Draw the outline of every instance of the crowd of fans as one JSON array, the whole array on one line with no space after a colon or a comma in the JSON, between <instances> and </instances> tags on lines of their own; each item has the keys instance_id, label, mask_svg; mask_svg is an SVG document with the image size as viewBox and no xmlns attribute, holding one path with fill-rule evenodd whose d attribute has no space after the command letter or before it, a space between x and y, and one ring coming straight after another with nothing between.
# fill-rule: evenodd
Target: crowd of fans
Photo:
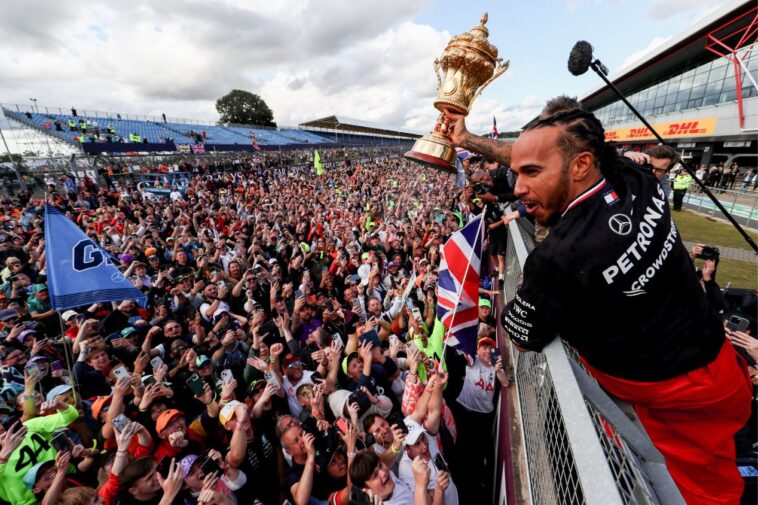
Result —
<instances>
[{"instance_id":1,"label":"crowd of fans","mask_svg":"<svg viewBox=\"0 0 758 505\"><path fill-rule=\"evenodd\" d=\"M145 199L129 179L101 181L69 175L48 188L47 203L59 207L118 262L124 275L149 298L144 308L131 300L96 304L59 313L51 309L46 279L45 250L43 203L25 193L0 200L0 354L3 380L0 398L0 501L15 504L272 504L363 503L452 505L489 502L492 457L489 439L499 389L509 383L495 343L494 294L484 282L479 302L480 324L476 358L441 349L440 326L435 324L436 288L441 246L472 212L449 175L409 166L398 158L336 164L318 178L312 170L286 173L257 158L231 161L233 172L193 162L185 191L176 199ZM279 162L305 159L302 153L270 153Z\"/></svg>"}]
</instances>

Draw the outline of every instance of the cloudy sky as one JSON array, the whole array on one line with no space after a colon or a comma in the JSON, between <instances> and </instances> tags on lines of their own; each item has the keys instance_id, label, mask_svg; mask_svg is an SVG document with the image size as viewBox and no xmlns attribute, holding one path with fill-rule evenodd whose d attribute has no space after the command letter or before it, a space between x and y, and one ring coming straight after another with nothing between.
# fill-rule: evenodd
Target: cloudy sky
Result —
<instances>
[{"instance_id":1,"label":"cloudy sky","mask_svg":"<svg viewBox=\"0 0 758 505\"><path fill-rule=\"evenodd\" d=\"M170 117L216 120L215 100L235 87L260 94L272 109L279 125L292 125L332 113L426 132L436 118L432 103L436 83L431 65L451 37L476 25L483 11L489 11L490 39L511 63L509 71L485 91L472 110L468 123L473 131L489 131L494 114L501 131L517 129L533 116L547 98L562 93L581 95L599 85L599 79L590 73L577 78L566 72L566 58L576 39L586 39L595 46L595 53L613 72L682 31L726 1L680 0L403 0L111 0L28 0L3 3L0 25L0 102L30 104L29 97L38 98L38 105L156 115L164 112Z\"/></svg>"}]
</instances>

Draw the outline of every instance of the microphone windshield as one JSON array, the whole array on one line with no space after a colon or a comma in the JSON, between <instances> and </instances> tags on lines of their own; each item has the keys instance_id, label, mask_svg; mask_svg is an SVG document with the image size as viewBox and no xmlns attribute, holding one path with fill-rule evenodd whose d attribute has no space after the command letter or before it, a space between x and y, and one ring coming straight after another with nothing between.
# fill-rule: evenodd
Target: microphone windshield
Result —
<instances>
[{"instance_id":1,"label":"microphone windshield","mask_svg":"<svg viewBox=\"0 0 758 505\"><path fill-rule=\"evenodd\" d=\"M585 41L581 40L576 43L571 52L568 61L568 69L573 75L578 76L584 74L588 69L592 61L593 51L592 45Z\"/></svg>"}]
</instances>

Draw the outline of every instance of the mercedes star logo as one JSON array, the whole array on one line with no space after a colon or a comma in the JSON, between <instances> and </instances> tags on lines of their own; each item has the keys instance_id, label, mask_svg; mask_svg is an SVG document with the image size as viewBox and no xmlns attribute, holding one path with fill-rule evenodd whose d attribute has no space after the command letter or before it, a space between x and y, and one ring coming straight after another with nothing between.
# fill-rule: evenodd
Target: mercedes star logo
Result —
<instances>
[{"instance_id":1,"label":"mercedes star logo","mask_svg":"<svg viewBox=\"0 0 758 505\"><path fill-rule=\"evenodd\" d=\"M610 230L621 236L625 236L631 233L632 229L632 223L630 217L624 214L619 213L611 216L608 222Z\"/></svg>"}]
</instances>

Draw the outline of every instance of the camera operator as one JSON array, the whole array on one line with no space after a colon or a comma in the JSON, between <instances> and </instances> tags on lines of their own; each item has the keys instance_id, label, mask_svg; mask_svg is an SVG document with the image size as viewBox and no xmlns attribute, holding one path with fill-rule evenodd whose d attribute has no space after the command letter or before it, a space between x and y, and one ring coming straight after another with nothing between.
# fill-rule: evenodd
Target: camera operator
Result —
<instances>
[{"instance_id":1,"label":"camera operator","mask_svg":"<svg viewBox=\"0 0 758 505\"><path fill-rule=\"evenodd\" d=\"M694 261L699 258L704 262L702 266L698 271L701 285L706 295L706 298L709 304L717 313L723 314L726 304L720 287L716 281L716 273L719 261L720 253L719 249L713 246L709 246L702 244L696 244L690 250L690 258Z\"/></svg>"},{"instance_id":2,"label":"camera operator","mask_svg":"<svg viewBox=\"0 0 758 505\"><path fill-rule=\"evenodd\" d=\"M485 160L481 163L485 169L474 172L470 178L470 183L463 192L464 201L475 215L484 212L485 227L487 225L488 235L489 252L496 261L498 276L498 281L501 287L504 283L505 267L505 255L507 243L507 231L501 219L504 212L509 209L509 205L515 198L511 187L508 181L508 168L499 166L496 162Z\"/></svg>"}]
</instances>

